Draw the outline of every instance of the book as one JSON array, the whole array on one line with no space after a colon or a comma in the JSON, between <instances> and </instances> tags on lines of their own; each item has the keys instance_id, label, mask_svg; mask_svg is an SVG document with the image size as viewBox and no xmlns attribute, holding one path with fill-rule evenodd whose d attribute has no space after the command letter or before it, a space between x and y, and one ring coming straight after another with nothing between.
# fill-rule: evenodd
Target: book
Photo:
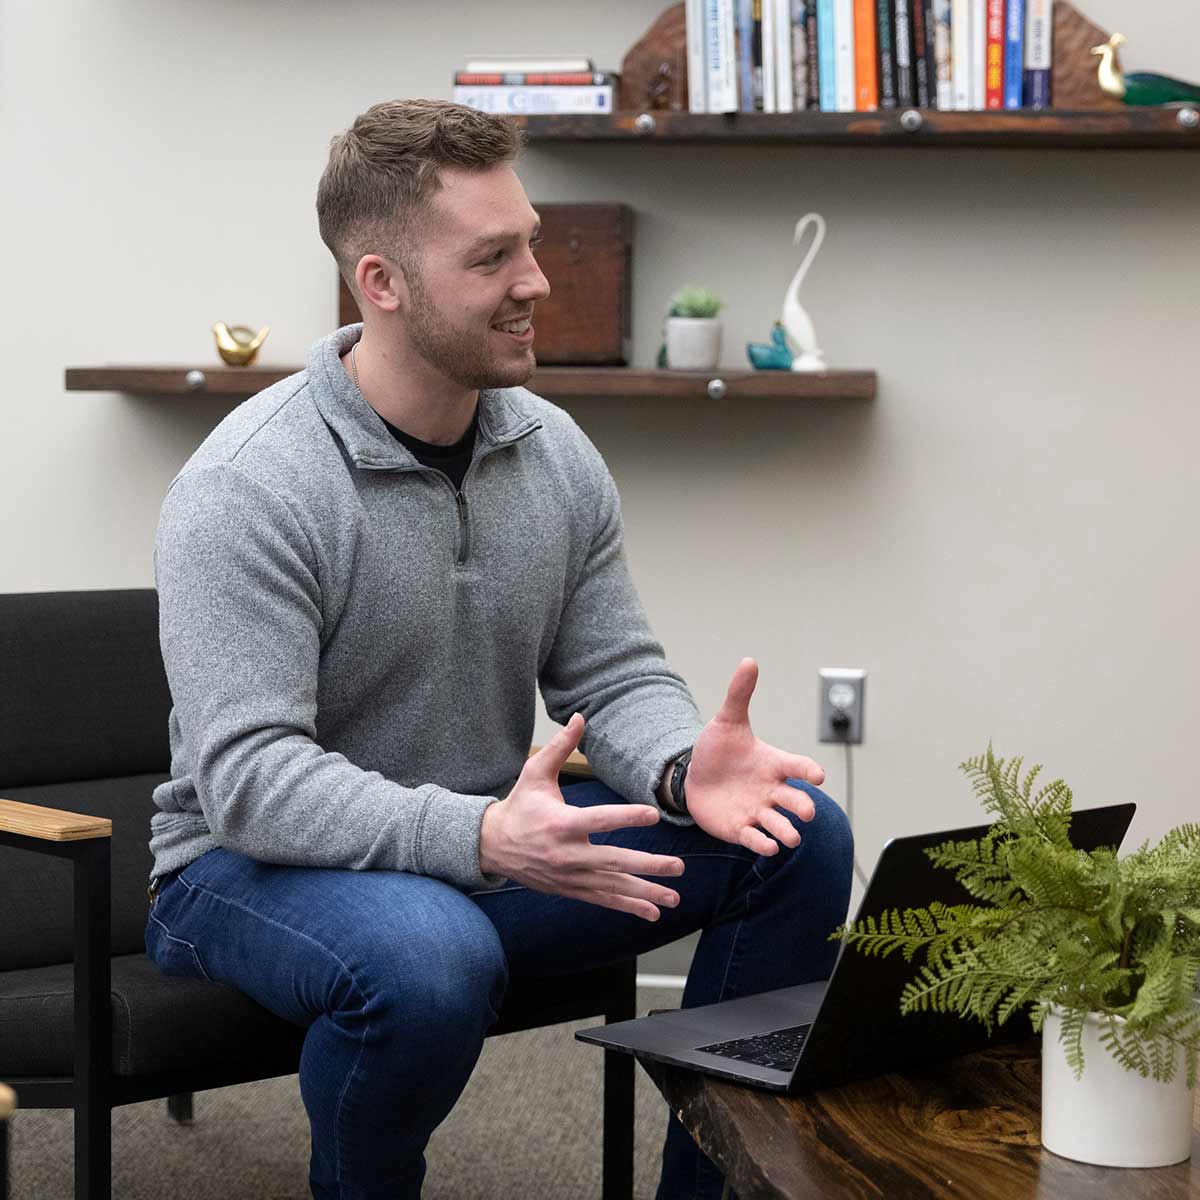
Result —
<instances>
[{"instance_id":1,"label":"book","mask_svg":"<svg viewBox=\"0 0 1200 1200\"><path fill-rule=\"evenodd\" d=\"M951 0L933 0L934 52L937 108L944 110L953 110L955 106L952 64L952 9Z\"/></svg>"},{"instance_id":2,"label":"book","mask_svg":"<svg viewBox=\"0 0 1200 1200\"><path fill-rule=\"evenodd\" d=\"M611 72L479 72L457 71L452 82L457 85L492 85L501 84L511 86L533 85L576 86L615 85L618 76Z\"/></svg>"},{"instance_id":3,"label":"book","mask_svg":"<svg viewBox=\"0 0 1200 1200\"><path fill-rule=\"evenodd\" d=\"M1009 110L1022 108L1023 94L1024 41L1025 31L1025 0L1007 0L1005 24L1006 32L1004 55L1004 107Z\"/></svg>"},{"instance_id":4,"label":"book","mask_svg":"<svg viewBox=\"0 0 1200 1200\"><path fill-rule=\"evenodd\" d=\"M1052 0L1026 0L1026 38L1023 95L1025 107L1043 109L1050 106L1050 78L1052 47Z\"/></svg>"},{"instance_id":5,"label":"book","mask_svg":"<svg viewBox=\"0 0 1200 1200\"><path fill-rule=\"evenodd\" d=\"M794 108L797 112L808 108L808 89L810 60L808 38L809 15L809 0L790 0L790 12Z\"/></svg>"},{"instance_id":6,"label":"book","mask_svg":"<svg viewBox=\"0 0 1200 1200\"><path fill-rule=\"evenodd\" d=\"M1005 0L987 0L985 68L985 107L990 110L1001 109L1004 103L1004 48L1006 36L1005 27Z\"/></svg>"},{"instance_id":7,"label":"book","mask_svg":"<svg viewBox=\"0 0 1200 1200\"><path fill-rule=\"evenodd\" d=\"M818 28L818 51L819 89L820 97L819 106L821 111L837 111L836 54L834 0L817 0Z\"/></svg>"},{"instance_id":8,"label":"book","mask_svg":"<svg viewBox=\"0 0 1200 1200\"><path fill-rule=\"evenodd\" d=\"M563 57L536 57L516 55L512 56L497 55L486 58L468 59L463 69L469 73L556 72L592 72L594 68L592 59L584 57L569 58Z\"/></svg>"},{"instance_id":9,"label":"book","mask_svg":"<svg viewBox=\"0 0 1200 1200\"><path fill-rule=\"evenodd\" d=\"M768 113L777 112L778 87L776 79L777 61L777 37L776 33L777 7L775 0L761 0L762 76L762 111Z\"/></svg>"},{"instance_id":10,"label":"book","mask_svg":"<svg viewBox=\"0 0 1200 1200\"><path fill-rule=\"evenodd\" d=\"M953 108L957 111L968 111L971 106L970 49L970 12L972 0L951 0L952 17L951 24Z\"/></svg>"},{"instance_id":11,"label":"book","mask_svg":"<svg viewBox=\"0 0 1200 1200\"><path fill-rule=\"evenodd\" d=\"M735 0L736 41L738 72L738 103L740 112L756 112L755 101L754 20L754 0Z\"/></svg>"},{"instance_id":12,"label":"book","mask_svg":"<svg viewBox=\"0 0 1200 1200\"><path fill-rule=\"evenodd\" d=\"M736 112L738 108L733 0L705 0L704 8L705 22L705 42L707 58L707 111L713 113Z\"/></svg>"},{"instance_id":13,"label":"book","mask_svg":"<svg viewBox=\"0 0 1200 1200\"><path fill-rule=\"evenodd\" d=\"M776 68L776 111L781 112L795 112L791 8L791 0L776 0L775 22L776 50L775 58Z\"/></svg>"},{"instance_id":14,"label":"book","mask_svg":"<svg viewBox=\"0 0 1200 1200\"><path fill-rule=\"evenodd\" d=\"M807 99L806 108L814 110L820 108L819 47L817 0L808 0L807 9Z\"/></svg>"},{"instance_id":15,"label":"book","mask_svg":"<svg viewBox=\"0 0 1200 1200\"><path fill-rule=\"evenodd\" d=\"M754 90L754 111L764 111L764 76L765 69L762 38L762 0L752 0L752 16L753 32L752 59Z\"/></svg>"},{"instance_id":16,"label":"book","mask_svg":"<svg viewBox=\"0 0 1200 1200\"><path fill-rule=\"evenodd\" d=\"M836 103L838 112L854 112L856 108L855 46L854 35L854 0L835 0L834 11L835 38L837 59L836 72Z\"/></svg>"},{"instance_id":17,"label":"book","mask_svg":"<svg viewBox=\"0 0 1200 1200\"><path fill-rule=\"evenodd\" d=\"M913 70L915 100L918 108L928 108L932 106L932 95L930 83L930 51L928 34L929 0L913 0L912 10Z\"/></svg>"},{"instance_id":18,"label":"book","mask_svg":"<svg viewBox=\"0 0 1200 1200\"><path fill-rule=\"evenodd\" d=\"M986 108L986 58L987 36L987 8L988 0L971 0L970 9L970 46L971 60L970 67L971 109L978 111Z\"/></svg>"},{"instance_id":19,"label":"book","mask_svg":"<svg viewBox=\"0 0 1200 1200\"><path fill-rule=\"evenodd\" d=\"M894 51L896 67L896 94L898 107L908 107L913 105L915 100L915 92L912 57L912 35L911 24L912 0L895 0L895 32Z\"/></svg>"},{"instance_id":20,"label":"book","mask_svg":"<svg viewBox=\"0 0 1200 1200\"><path fill-rule=\"evenodd\" d=\"M876 0L854 0L854 56L855 78L855 110L860 111L875 111L879 106L879 83L878 54L876 30Z\"/></svg>"},{"instance_id":21,"label":"book","mask_svg":"<svg viewBox=\"0 0 1200 1200\"><path fill-rule=\"evenodd\" d=\"M703 0L685 0L685 20L688 84L688 104L690 113L705 113L707 109L707 73L704 46Z\"/></svg>"},{"instance_id":22,"label":"book","mask_svg":"<svg viewBox=\"0 0 1200 1200\"><path fill-rule=\"evenodd\" d=\"M611 114L613 110L613 87L609 85L578 87L558 85L536 86L516 86L494 85L468 86L456 85L453 90L453 101L489 113L530 114Z\"/></svg>"},{"instance_id":23,"label":"book","mask_svg":"<svg viewBox=\"0 0 1200 1200\"><path fill-rule=\"evenodd\" d=\"M893 109L897 107L895 46L895 19L894 8L895 0L876 0L876 29L878 70L879 104L881 109Z\"/></svg>"}]
</instances>

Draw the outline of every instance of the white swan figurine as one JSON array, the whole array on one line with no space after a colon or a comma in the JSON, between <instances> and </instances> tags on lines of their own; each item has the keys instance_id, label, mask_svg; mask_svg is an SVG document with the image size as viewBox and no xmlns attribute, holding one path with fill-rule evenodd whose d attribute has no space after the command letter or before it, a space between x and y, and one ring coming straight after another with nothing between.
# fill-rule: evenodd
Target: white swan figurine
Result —
<instances>
[{"instance_id":1,"label":"white swan figurine","mask_svg":"<svg viewBox=\"0 0 1200 1200\"><path fill-rule=\"evenodd\" d=\"M796 371L823 371L828 368L818 346L813 324L798 298L801 284L824 239L826 227L824 217L812 211L797 222L793 243L799 245L809 225L815 227L815 236L798 270L792 280L783 303L782 322L794 355L791 370Z\"/></svg>"}]
</instances>

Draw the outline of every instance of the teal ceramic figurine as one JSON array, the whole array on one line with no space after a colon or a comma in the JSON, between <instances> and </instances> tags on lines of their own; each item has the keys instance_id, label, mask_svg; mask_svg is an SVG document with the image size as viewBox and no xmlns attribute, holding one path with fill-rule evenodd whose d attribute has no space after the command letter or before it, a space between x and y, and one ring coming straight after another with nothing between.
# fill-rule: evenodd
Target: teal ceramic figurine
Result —
<instances>
[{"instance_id":1,"label":"teal ceramic figurine","mask_svg":"<svg viewBox=\"0 0 1200 1200\"><path fill-rule=\"evenodd\" d=\"M1124 74L1116 51L1127 41L1121 33L1114 33L1107 43L1092 48L1092 53L1099 56L1098 80L1103 91L1131 106L1155 106L1176 103L1200 103L1200 85L1158 74L1142 72Z\"/></svg>"},{"instance_id":2,"label":"teal ceramic figurine","mask_svg":"<svg viewBox=\"0 0 1200 1200\"><path fill-rule=\"evenodd\" d=\"M794 358L787 342L786 333L781 322L775 321L770 336L771 344L747 343L746 349L749 360L755 369L770 370L790 370Z\"/></svg>"}]
</instances>

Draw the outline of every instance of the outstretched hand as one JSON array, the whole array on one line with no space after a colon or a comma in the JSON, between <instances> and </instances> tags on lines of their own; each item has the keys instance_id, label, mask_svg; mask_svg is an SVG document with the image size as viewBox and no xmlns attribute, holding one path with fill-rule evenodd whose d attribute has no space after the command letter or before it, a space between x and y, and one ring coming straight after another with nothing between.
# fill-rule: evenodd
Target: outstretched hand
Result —
<instances>
[{"instance_id":1,"label":"outstretched hand","mask_svg":"<svg viewBox=\"0 0 1200 1200\"><path fill-rule=\"evenodd\" d=\"M763 855L776 855L780 843L791 848L799 844L800 835L780 809L785 809L806 821L813 818L816 809L806 792L785 782L789 777L820 786L826 777L823 768L810 758L782 751L756 737L749 722L749 703L758 679L758 668L754 658L744 658L737 667L720 710L702 730L694 746L686 780L686 799L688 811L702 829L715 837Z\"/></svg>"}]
</instances>

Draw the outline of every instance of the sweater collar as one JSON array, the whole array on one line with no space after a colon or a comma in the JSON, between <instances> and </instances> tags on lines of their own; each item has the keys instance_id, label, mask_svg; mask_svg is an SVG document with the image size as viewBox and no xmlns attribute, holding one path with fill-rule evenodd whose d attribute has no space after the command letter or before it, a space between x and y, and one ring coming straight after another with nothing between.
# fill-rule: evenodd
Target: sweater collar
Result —
<instances>
[{"instance_id":1,"label":"sweater collar","mask_svg":"<svg viewBox=\"0 0 1200 1200\"><path fill-rule=\"evenodd\" d=\"M412 453L392 436L381 417L371 407L347 375L340 360L362 336L363 324L357 323L340 328L312 345L308 354L307 372L318 409L326 422L343 443L349 456L357 467L410 467L418 463ZM475 453L479 455L482 442L489 447L513 442L541 426L541 421L526 410L520 401L517 389L480 389L478 402L479 430Z\"/></svg>"}]
</instances>

